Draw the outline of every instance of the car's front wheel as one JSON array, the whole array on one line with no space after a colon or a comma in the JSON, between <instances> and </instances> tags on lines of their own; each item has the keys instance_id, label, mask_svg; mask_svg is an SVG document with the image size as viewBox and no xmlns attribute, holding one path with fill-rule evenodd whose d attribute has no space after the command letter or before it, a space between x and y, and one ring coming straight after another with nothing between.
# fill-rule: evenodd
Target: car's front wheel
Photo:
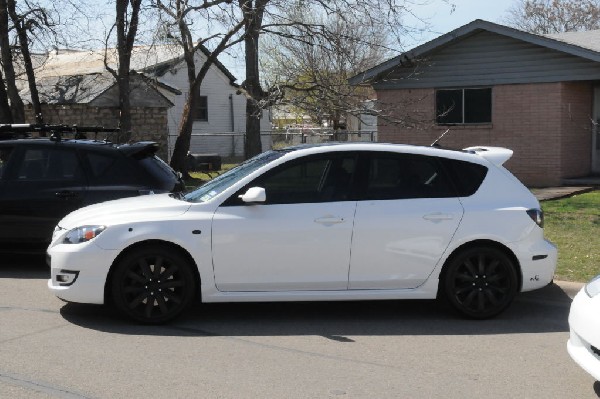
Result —
<instances>
[{"instance_id":1,"label":"car's front wheel","mask_svg":"<svg viewBox=\"0 0 600 399\"><path fill-rule=\"evenodd\" d=\"M140 247L132 250L119 260L113 273L111 282L112 296L115 306L124 314L140 322L152 324L165 322L178 316L190 305L195 295L197 285L190 261L175 249L159 245Z\"/></svg>"},{"instance_id":2,"label":"car's front wheel","mask_svg":"<svg viewBox=\"0 0 600 399\"><path fill-rule=\"evenodd\" d=\"M502 312L510 305L518 290L518 282L516 266L512 260L502 251L493 247L478 247L468 249L460 253L451 260L444 275L443 286L445 296L451 305L462 315L470 318L481 319L490 318Z\"/></svg>"}]
</instances>

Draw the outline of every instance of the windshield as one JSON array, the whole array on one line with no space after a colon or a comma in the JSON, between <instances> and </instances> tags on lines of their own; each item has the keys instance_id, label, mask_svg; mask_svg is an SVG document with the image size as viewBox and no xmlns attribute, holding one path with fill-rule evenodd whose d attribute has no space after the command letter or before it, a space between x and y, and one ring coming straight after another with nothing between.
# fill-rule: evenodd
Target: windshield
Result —
<instances>
[{"instance_id":1,"label":"windshield","mask_svg":"<svg viewBox=\"0 0 600 399\"><path fill-rule=\"evenodd\" d=\"M237 182L263 166L284 155L284 151L267 151L252 158L244 162L232 169L209 181L195 190L185 195L184 200L191 202L206 202L222 192Z\"/></svg>"}]
</instances>

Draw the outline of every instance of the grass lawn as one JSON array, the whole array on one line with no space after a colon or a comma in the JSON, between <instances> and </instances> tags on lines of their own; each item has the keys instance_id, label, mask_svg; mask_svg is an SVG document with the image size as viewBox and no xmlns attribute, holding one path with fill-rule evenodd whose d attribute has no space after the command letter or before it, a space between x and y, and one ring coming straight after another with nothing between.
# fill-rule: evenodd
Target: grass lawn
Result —
<instances>
[{"instance_id":1,"label":"grass lawn","mask_svg":"<svg viewBox=\"0 0 600 399\"><path fill-rule=\"evenodd\" d=\"M231 169L238 164L222 164L221 170L212 172L190 172L190 176L192 177L192 180L186 180L186 190L192 190L199 186L205 182L210 180Z\"/></svg>"},{"instance_id":2,"label":"grass lawn","mask_svg":"<svg viewBox=\"0 0 600 399\"><path fill-rule=\"evenodd\" d=\"M600 189L592 192L586 193L563 199L543 201L541 204L545 214L545 236L558 246L558 266L555 278L561 280L585 282L600 273Z\"/></svg>"}]
</instances>

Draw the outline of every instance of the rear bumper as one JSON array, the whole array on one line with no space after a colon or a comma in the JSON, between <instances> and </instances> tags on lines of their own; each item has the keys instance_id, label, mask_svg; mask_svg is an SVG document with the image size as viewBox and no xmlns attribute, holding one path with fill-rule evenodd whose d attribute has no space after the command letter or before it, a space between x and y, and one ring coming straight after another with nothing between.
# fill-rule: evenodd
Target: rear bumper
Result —
<instances>
[{"instance_id":1,"label":"rear bumper","mask_svg":"<svg viewBox=\"0 0 600 399\"><path fill-rule=\"evenodd\" d=\"M544 239L535 242L528 245L522 245L512 248L518 259L521 267L522 275L522 292L529 291L544 287L551 283L553 279L557 264L557 247L549 241Z\"/></svg>"}]
</instances>

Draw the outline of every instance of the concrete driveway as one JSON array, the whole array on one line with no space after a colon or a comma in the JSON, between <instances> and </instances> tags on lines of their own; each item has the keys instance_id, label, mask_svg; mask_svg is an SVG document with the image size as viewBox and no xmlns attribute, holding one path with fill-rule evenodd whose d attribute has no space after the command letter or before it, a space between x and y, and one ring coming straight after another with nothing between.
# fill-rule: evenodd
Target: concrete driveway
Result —
<instances>
[{"instance_id":1,"label":"concrete driveway","mask_svg":"<svg viewBox=\"0 0 600 399\"><path fill-rule=\"evenodd\" d=\"M509 311L494 320L474 321L459 319L432 301L403 301L344 303L216 304L195 306L187 316L165 326L141 326L123 320L107 307L62 303L46 290L47 268L36 258L24 262L13 260L0 266L0 398L358 398L597 398L600 385L571 361L565 347L568 336L567 316L572 295L580 285L553 285L539 291L520 295Z\"/></svg>"}]
</instances>

